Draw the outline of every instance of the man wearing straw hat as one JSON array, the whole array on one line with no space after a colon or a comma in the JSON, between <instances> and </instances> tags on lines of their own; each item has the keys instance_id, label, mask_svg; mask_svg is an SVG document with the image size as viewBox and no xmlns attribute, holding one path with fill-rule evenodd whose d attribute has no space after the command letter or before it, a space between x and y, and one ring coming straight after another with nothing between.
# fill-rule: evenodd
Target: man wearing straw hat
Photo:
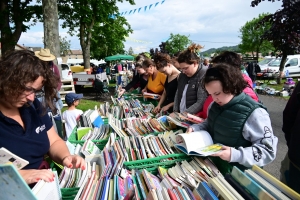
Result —
<instances>
[{"instance_id":1,"label":"man wearing straw hat","mask_svg":"<svg viewBox=\"0 0 300 200\"><path fill-rule=\"evenodd\" d=\"M51 54L49 49L44 49L42 47L40 51L35 51L35 56L37 56L40 60L45 61L52 70L57 77L59 82L58 84L57 91L57 95L55 95L59 98L56 102L57 113L54 113L48 114L53 116L52 120L54 120L53 123L53 124L56 129L56 130L63 139L62 128L61 114L61 110L63 107L63 103L61 99L60 100L60 95L59 91L61 88L62 83L61 82L60 73L58 67L52 62L57 58L52 54Z\"/></svg>"}]
</instances>

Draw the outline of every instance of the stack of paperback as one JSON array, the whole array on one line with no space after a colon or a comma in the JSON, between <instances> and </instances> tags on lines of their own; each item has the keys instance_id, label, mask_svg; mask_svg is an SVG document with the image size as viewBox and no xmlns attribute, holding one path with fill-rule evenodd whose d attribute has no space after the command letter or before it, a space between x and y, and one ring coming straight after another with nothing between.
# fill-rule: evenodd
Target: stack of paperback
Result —
<instances>
[{"instance_id":1,"label":"stack of paperback","mask_svg":"<svg viewBox=\"0 0 300 200\"><path fill-rule=\"evenodd\" d=\"M80 117L77 121L77 127L98 127L102 124L104 123L102 119L99 114L98 109L90 109L86 111L80 116Z\"/></svg>"}]
</instances>

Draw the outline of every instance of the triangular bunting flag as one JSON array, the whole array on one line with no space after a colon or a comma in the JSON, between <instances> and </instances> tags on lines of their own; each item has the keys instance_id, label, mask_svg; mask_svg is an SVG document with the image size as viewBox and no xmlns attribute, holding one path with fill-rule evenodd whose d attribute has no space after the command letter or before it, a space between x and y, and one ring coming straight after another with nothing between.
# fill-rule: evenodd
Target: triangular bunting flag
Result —
<instances>
[{"instance_id":1,"label":"triangular bunting flag","mask_svg":"<svg viewBox=\"0 0 300 200\"><path fill-rule=\"evenodd\" d=\"M144 9L145 12L147 10L147 6L145 6Z\"/></svg>"},{"instance_id":2,"label":"triangular bunting flag","mask_svg":"<svg viewBox=\"0 0 300 200\"><path fill-rule=\"evenodd\" d=\"M162 4L166 1L164 0L160 3Z\"/></svg>"},{"instance_id":3,"label":"triangular bunting flag","mask_svg":"<svg viewBox=\"0 0 300 200\"><path fill-rule=\"evenodd\" d=\"M131 14L132 10L129 10L131 11L127 14Z\"/></svg>"},{"instance_id":4,"label":"triangular bunting flag","mask_svg":"<svg viewBox=\"0 0 300 200\"><path fill-rule=\"evenodd\" d=\"M124 12L123 11L120 15L122 16Z\"/></svg>"},{"instance_id":5,"label":"triangular bunting flag","mask_svg":"<svg viewBox=\"0 0 300 200\"><path fill-rule=\"evenodd\" d=\"M150 10L153 4L150 4L149 6L149 10Z\"/></svg>"},{"instance_id":6,"label":"triangular bunting flag","mask_svg":"<svg viewBox=\"0 0 300 200\"><path fill-rule=\"evenodd\" d=\"M156 2L155 5L155 7L160 3L158 2Z\"/></svg>"},{"instance_id":7,"label":"triangular bunting flag","mask_svg":"<svg viewBox=\"0 0 300 200\"><path fill-rule=\"evenodd\" d=\"M133 14L135 13L137 9L134 9Z\"/></svg>"},{"instance_id":8,"label":"triangular bunting flag","mask_svg":"<svg viewBox=\"0 0 300 200\"><path fill-rule=\"evenodd\" d=\"M139 13L141 9L141 6L138 10Z\"/></svg>"},{"instance_id":9,"label":"triangular bunting flag","mask_svg":"<svg viewBox=\"0 0 300 200\"><path fill-rule=\"evenodd\" d=\"M123 14L126 15L127 11Z\"/></svg>"}]
</instances>

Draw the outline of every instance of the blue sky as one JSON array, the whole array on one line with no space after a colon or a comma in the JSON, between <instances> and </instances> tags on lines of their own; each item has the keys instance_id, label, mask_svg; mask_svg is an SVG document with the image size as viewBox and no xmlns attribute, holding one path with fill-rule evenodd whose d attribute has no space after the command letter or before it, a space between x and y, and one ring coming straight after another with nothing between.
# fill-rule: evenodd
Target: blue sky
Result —
<instances>
[{"instance_id":1,"label":"blue sky","mask_svg":"<svg viewBox=\"0 0 300 200\"><path fill-rule=\"evenodd\" d=\"M134 30L125 43L125 49L128 50L131 46L136 53L147 51L151 48L156 48L161 42L167 40L171 33L176 34L187 35L193 41L204 46L203 51L213 48L236 45L240 43L239 30L246 22L251 20L262 13L272 13L281 8L282 1L277 1L273 3L265 0L256 7L250 7L251 0L170 0L146 0L136 0L135 5L131 5L125 1L117 4L121 13L127 11L125 17L131 25L132 29ZM27 46L43 46L42 40L43 34L43 25L39 23L22 35L18 43ZM68 35L66 30L60 28L60 35L68 37L71 42L71 49L80 49L79 39ZM133 14L127 14L132 10L142 8L140 11ZM149 9L149 4L153 4L150 10ZM155 8L154 6L156 2L159 2ZM144 6L148 6L145 12Z\"/></svg>"}]
</instances>

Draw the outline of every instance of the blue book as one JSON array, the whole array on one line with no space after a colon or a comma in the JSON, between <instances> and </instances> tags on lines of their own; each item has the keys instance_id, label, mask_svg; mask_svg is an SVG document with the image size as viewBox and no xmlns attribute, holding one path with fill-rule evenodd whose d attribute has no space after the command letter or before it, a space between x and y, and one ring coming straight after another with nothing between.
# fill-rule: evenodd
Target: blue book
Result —
<instances>
[{"instance_id":1,"label":"blue book","mask_svg":"<svg viewBox=\"0 0 300 200\"><path fill-rule=\"evenodd\" d=\"M109 179L107 175L104 179L103 187L101 196L101 200L107 200L108 196L109 183Z\"/></svg>"},{"instance_id":2,"label":"blue book","mask_svg":"<svg viewBox=\"0 0 300 200\"><path fill-rule=\"evenodd\" d=\"M101 117L99 116L93 121L95 122L92 122L94 126L95 127L99 127L104 124L104 123Z\"/></svg>"},{"instance_id":3,"label":"blue book","mask_svg":"<svg viewBox=\"0 0 300 200\"><path fill-rule=\"evenodd\" d=\"M13 165L9 164L4 164L6 165L0 165L0 199L10 200L21 199L28 199L37 200L37 199L27 184L21 176Z\"/></svg>"},{"instance_id":4,"label":"blue book","mask_svg":"<svg viewBox=\"0 0 300 200\"><path fill-rule=\"evenodd\" d=\"M218 200L217 196L215 195L211 189L207 184L206 182L201 182L196 189L199 194L206 200Z\"/></svg>"}]
</instances>

